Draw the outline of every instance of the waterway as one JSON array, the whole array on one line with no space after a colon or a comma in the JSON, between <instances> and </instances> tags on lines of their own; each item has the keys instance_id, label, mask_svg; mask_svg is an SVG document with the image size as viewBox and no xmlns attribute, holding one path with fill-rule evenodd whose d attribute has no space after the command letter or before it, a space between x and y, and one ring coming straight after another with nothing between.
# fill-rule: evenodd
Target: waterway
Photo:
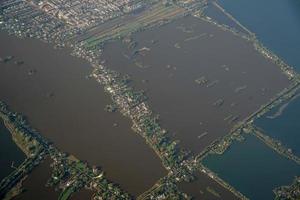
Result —
<instances>
[{"instance_id":1,"label":"waterway","mask_svg":"<svg viewBox=\"0 0 300 200\"><path fill-rule=\"evenodd\" d=\"M13 60L6 63L0 63L0 99L8 103L11 109L25 115L28 119L31 125L57 146L62 151L73 154L78 158L89 162L89 164L102 167L109 179L119 184L124 189L133 195L137 195L148 189L161 177L165 175L166 171L163 167L159 158L140 136L131 131L131 122L118 113L109 113L103 110L107 104L111 104L110 97L104 93L103 87L94 80L86 78L92 70L89 63L77 58L70 56L68 50L55 50L49 45L33 39L19 39L9 35L4 32L0 32L0 57L4 58L9 55L14 56ZM14 61L24 61L24 64L16 65Z\"/></svg>"},{"instance_id":2,"label":"waterway","mask_svg":"<svg viewBox=\"0 0 300 200\"><path fill-rule=\"evenodd\" d=\"M283 157L270 148L265 145L254 136L246 136L246 140L242 142L234 142L232 146L222 155L211 155L203 160L203 164L216 173L224 180L241 192L247 197L253 200L262 200L260 199L269 200L274 199L274 195L272 191L275 188L284 185L289 185L295 177L300 175L300 166L294 162Z\"/></svg>"},{"instance_id":3,"label":"waterway","mask_svg":"<svg viewBox=\"0 0 300 200\"><path fill-rule=\"evenodd\" d=\"M265 1L257 0L238 0L240 1L232 0L218 0L223 7L245 26L257 35L258 39L267 47L296 69L300 73L300 59L299 55L300 49L300 0L263 0Z\"/></svg>"},{"instance_id":4,"label":"waterway","mask_svg":"<svg viewBox=\"0 0 300 200\"><path fill-rule=\"evenodd\" d=\"M300 157L300 136L299 132L300 128L300 98L298 93L298 97L294 99L290 102L286 102L273 109L260 118L255 121L255 125L263 129L265 134L267 134L272 137L282 142L282 144L288 148L291 148L294 154Z\"/></svg>"},{"instance_id":5,"label":"waterway","mask_svg":"<svg viewBox=\"0 0 300 200\"><path fill-rule=\"evenodd\" d=\"M127 45L120 41L110 43L105 46L102 59L106 61L107 66L120 72L129 74L133 80L133 84L136 88L145 90L152 109L159 114L162 126L168 130L171 137L181 140L181 146L197 153L207 147L211 142L228 133L234 124L248 116L290 83L277 66L260 55L253 47L252 43L221 29L216 26L202 20L190 16L178 20L165 26L132 35L133 40L137 42L136 48L130 49ZM195 80L204 77L208 81L204 84L197 84ZM218 106L214 105L218 100L224 101ZM237 120L231 121L232 117Z\"/></svg>"},{"instance_id":6,"label":"waterway","mask_svg":"<svg viewBox=\"0 0 300 200\"><path fill-rule=\"evenodd\" d=\"M0 180L7 176L12 172L14 171L14 168L12 168L12 163L14 167L20 166L19 165L24 161L25 157L25 154L18 147L14 142L12 139L11 134L7 128L5 126L2 119L0 119Z\"/></svg>"}]
</instances>

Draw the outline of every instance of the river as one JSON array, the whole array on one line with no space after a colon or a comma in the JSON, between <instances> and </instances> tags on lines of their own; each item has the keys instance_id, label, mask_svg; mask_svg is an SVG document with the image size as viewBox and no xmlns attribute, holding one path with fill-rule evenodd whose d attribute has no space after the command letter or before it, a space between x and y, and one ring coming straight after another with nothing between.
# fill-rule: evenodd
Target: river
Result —
<instances>
[{"instance_id":1,"label":"river","mask_svg":"<svg viewBox=\"0 0 300 200\"><path fill-rule=\"evenodd\" d=\"M57 146L62 151L73 154L79 159L88 161L90 165L96 165L102 167L109 179L119 184L124 189L135 196L150 188L159 178L165 175L166 171L163 167L159 158L140 136L131 131L131 122L118 113L109 113L104 110L105 106L111 103L109 96L105 94L103 88L95 80L86 78L92 70L89 63L77 58L70 56L68 50L55 50L49 45L33 39L18 39L0 31L0 57L11 55L15 58L7 63L0 63L0 99L8 103L11 109L25 115L28 119L31 125ZM17 66L14 61L22 61L25 63Z\"/></svg>"}]
</instances>

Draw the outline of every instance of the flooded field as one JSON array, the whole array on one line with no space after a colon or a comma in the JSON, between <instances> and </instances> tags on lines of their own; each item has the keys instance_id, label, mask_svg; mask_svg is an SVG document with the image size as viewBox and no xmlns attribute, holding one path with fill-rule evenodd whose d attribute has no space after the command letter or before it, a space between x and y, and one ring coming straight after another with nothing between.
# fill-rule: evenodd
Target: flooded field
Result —
<instances>
[{"instance_id":1,"label":"flooded field","mask_svg":"<svg viewBox=\"0 0 300 200\"><path fill-rule=\"evenodd\" d=\"M12 110L19 112L27 116L30 124L63 151L73 154L80 159L86 160L92 165L98 165L107 173L107 177L134 195L138 195L153 185L160 177L164 176L166 172L163 168L159 159L140 136L136 135L131 129L131 123L118 113L109 113L103 110L111 101L102 88L97 82L86 78L91 71L88 63L76 58L69 56L69 52L65 50L55 50L49 45L30 39L22 40L8 35L0 31L0 57L15 56L10 62L0 63L0 99L8 103Z\"/></svg>"},{"instance_id":2,"label":"flooded field","mask_svg":"<svg viewBox=\"0 0 300 200\"><path fill-rule=\"evenodd\" d=\"M274 199L275 196L272 191L274 188L284 185L288 185L293 181L294 177L300 175L300 166L294 162L283 157L267 146L255 137L253 136L247 136L245 142L236 142L222 155L209 155L202 163L216 173L221 178L230 184L247 197L253 200L270 199Z\"/></svg>"},{"instance_id":3,"label":"flooded field","mask_svg":"<svg viewBox=\"0 0 300 200\"><path fill-rule=\"evenodd\" d=\"M255 121L255 125L263 129L265 134L267 134L273 138L281 141L284 146L291 149L293 153L299 157L300 155L300 133L299 135L300 125L299 121L300 117L300 93L298 93L290 102L286 102L273 109L260 118Z\"/></svg>"},{"instance_id":4,"label":"flooded field","mask_svg":"<svg viewBox=\"0 0 300 200\"><path fill-rule=\"evenodd\" d=\"M238 199L234 194L227 190L207 176L207 175L200 173L199 172L196 176L196 180L194 182L190 183L186 183L186 182L182 183L179 185L179 189L185 192L190 195L197 200L205 199L214 200L222 199L227 200L225 199L232 200L238 200Z\"/></svg>"},{"instance_id":5,"label":"flooded field","mask_svg":"<svg viewBox=\"0 0 300 200\"><path fill-rule=\"evenodd\" d=\"M46 184L51 174L51 167L50 169L51 160L48 158L42 163L33 170L25 180L23 183L23 187L24 189L23 193L13 199L16 200L29 200L36 199L51 200L58 199L59 195L59 191L56 191L52 188L45 187Z\"/></svg>"},{"instance_id":6,"label":"flooded field","mask_svg":"<svg viewBox=\"0 0 300 200\"><path fill-rule=\"evenodd\" d=\"M104 50L103 57L107 66L123 73L129 74L134 81L135 86L146 91L150 104L154 111L160 115L162 126L168 129L172 137L180 140L183 147L192 150L196 153L201 151L216 139L226 134L236 123L255 111L277 93L287 86L289 82L276 65L265 59L254 49L252 44L228 32L224 31L213 25L193 17L186 17L162 27L133 35L133 42L113 42L106 45Z\"/></svg>"},{"instance_id":7,"label":"flooded field","mask_svg":"<svg viewBox=\"0 0 300 200\"><path fill-rule=\"evenodd\" d=\"M7 128L5 126L2 119L0 119L0 181L5 177L9 175L10 173L14 171L13 167L17 167L18 166L23 162L25 158L25 154L19 149L12 139L11 134Z\"/></svg>"}]
</instances>

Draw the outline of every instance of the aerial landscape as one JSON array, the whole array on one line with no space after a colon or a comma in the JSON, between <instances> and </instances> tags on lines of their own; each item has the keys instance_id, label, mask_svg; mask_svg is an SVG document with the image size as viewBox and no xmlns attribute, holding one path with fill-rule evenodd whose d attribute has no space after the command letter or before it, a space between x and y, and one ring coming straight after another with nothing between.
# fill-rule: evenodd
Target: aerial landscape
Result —
<instances>
[{"instance_id":1,"label":"aerial landscape","mask_svg":"<svg viewBox=\"0 0 300 200\"><path fill-rule=\"evenodd\" d=\"M7 200L109 200L113 199L162 200L219 200L300 200L300 0L100 0L0 0L0 199Z\"/></svg>"}]
</instances>

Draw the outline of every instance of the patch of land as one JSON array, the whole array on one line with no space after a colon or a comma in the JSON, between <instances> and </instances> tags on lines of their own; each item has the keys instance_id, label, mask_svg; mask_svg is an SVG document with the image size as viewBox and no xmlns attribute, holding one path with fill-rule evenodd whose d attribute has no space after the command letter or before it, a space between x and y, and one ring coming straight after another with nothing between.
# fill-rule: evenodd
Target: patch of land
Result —
<instances>
[{"instance_id":1,"label":"patch of land","mask_svg":"<svg viewBox=\"0 0 300 200\"><path fill-rule=\"evenodd\" d=\"M185 11L184 9L174 5L164 6L163 3L158 3L150 7L140 14L135 16L129 15L125 16L121 18L114 19L114 20L100 26L95 27L89 30L84 34L78 37L77 40L83 42L86 48L93 48L98 45L102 45L105 41L118 38L123 37L132 32L135 32L141 30L146 27L149 27L153 25L157 25L166 21L171 20L177 16L184 15Z\"/></svg>"}]
</instances>

